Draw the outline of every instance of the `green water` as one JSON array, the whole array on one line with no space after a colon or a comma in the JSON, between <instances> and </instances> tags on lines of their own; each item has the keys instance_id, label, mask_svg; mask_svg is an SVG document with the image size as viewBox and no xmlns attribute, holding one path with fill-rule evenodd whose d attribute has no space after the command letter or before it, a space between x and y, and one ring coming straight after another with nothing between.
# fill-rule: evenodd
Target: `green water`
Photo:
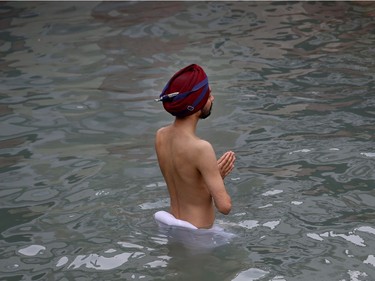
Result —
<instances>
[{"instance_id":1,"label":"green water","mask_svg":"<svg viewBox=\"0 0 375 281\"><path fill-rule=\"evenodd\" d=\"M25 2L1 2L0 10L0 280L250 280L285 281L309 280L366 281L375 279L375 152L374 147L375 6L372 2ZM168 207L168 193L157 164L153 146L155 130L173 120L155 101L170 76L189 63L201 64L208 74L215 101L212 117L199 123L199 135L212 143L219 155L228 150L236 151L237 158L236 168L225 182L233 202L233 210L229 216L217 215L217 224L237 236L231 243L197 253L179 244L171 243L155 224L153 214Z\"/></svg>"}]
</instances>

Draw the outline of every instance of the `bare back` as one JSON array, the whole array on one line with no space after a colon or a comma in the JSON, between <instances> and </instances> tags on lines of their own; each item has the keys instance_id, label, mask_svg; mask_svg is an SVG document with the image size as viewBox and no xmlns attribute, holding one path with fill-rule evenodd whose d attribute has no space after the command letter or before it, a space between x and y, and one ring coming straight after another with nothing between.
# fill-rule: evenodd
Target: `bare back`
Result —
<instances>
[{"instance_id":1,"label":"bare back","mask_svg":"<svg viewBox=\"0 0 375 281\"><path fill-rule=\"evenodd\" d=\"M223 200L229 200L216 162L216 158L211 145L207 142L198 138L194 135L183 129L170 125L170 126L159 129L156 135L156 142L155 144L160 168L167 184L171 202L171 212L176 218L187 221L200 228L207 228L211 227L215 219L214 204L218 207Z\"/></svg>"}]
</instances>

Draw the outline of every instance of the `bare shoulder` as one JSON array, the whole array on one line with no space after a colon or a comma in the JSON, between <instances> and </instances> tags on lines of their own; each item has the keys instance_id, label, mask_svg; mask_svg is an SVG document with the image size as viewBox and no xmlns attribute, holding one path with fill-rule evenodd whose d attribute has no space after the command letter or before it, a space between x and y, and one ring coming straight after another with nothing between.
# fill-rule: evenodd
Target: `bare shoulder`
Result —
<instances>
[{"instance_id":1,"label":"bare shoulder","mask_svg":"<svg viewBox=\"0 0 375 281\"><path fill-rule=\"evenodd\" d=\"M198 156L198 158L204 161L204 162L209 161L215 160L216 162L216 158L214 150L212 146L208 141L199 139L196 143L196 148Z\"/></svg>"},{"instance_id":2,"label":"bare shoulder","mask_svg":"<svg viewBox=\"0 0 375 281\"><path fill-rule=\"evenodd\" d=\"M165 138L166 131L166 127L162 127L156 131L155 138L155 147L157 151L158 152L160 148L165 141L166 137Z\"/></svg>"},{"instance_id":3,"label":"bare shoulder","mask_svg":"<svg viewBox=\"0 0 375 281\"><path fill-rule=\"evenodd\" d=\"M157 140L162 138L167 134L168 134L169 127L168 126L166 127L162 127L156 131L156 138Z\"/></svg>"},{"instance_id":4,"label":"bare shoulder","mask_svg":"<svg viewBox=\"0 0 375 281\"><path fill-rule=\"evenodd\" d=\"M162 134L166 131L167 127L163 127L159 128L156 132L156 135L158 135Z\"/></svg>"},{"instance_id":5,"label":"bare shoulder","mask_svg":"<svg viewBox=\"0 0 375 281\"><path fill-rule=\"evenodd\" d=\"M208 141L200 139L196 141L196 146L197 150L199 150L201 152L212 150L213 150L213 148L211 144Z\"/></svg>"}]
</instances>

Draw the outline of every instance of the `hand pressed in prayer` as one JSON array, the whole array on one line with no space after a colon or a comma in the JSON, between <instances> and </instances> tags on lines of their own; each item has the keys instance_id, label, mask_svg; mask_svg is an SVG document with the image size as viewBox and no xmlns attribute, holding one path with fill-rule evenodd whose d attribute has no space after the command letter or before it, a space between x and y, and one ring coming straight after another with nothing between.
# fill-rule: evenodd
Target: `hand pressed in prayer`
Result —
<instances>
[{"instance_id":1,"label":"hand pressed in prayer","mask_svg":"<svg viewBox=\"0 0 375 281\"><path fill-rule=\"evenodd\" d=\"M236 160L234 152L230 151L229 151L225 153L224 153L217 161L220 173L223 179L233 170L234 166L235 158Z\"/></svg>"}]
</instances>

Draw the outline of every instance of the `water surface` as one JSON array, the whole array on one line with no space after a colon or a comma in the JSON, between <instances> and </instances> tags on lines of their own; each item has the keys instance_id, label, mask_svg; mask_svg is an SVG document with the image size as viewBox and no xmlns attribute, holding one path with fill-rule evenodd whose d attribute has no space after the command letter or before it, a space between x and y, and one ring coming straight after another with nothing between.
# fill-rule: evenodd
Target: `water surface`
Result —
<instances>
[{"instance_id":1,"label":"water surface","mask_svg":"<svg viewBox=\"0 0 375 281\"><path fill-rule=\"evenodd\" d=\"M105 2L5 2L0 4L0 174L0 279L5 280L281 280L372 280L375 275L375 161L374 138L375 8L372 2ZM225 181L233 202L231 215L217 217L217 224L238 236L229 244L198 253L179 244L170 243L153 221L152 214L168 207L168 194L156 160L153 144L155 131L173 120L158 103L153 102L173 72L191 63L201 64L208 74L215 99L213 116L199 124L198 134L213 144L219 156L228 149L237 153L236 169Z\"/></svg>"}]
</instances>

